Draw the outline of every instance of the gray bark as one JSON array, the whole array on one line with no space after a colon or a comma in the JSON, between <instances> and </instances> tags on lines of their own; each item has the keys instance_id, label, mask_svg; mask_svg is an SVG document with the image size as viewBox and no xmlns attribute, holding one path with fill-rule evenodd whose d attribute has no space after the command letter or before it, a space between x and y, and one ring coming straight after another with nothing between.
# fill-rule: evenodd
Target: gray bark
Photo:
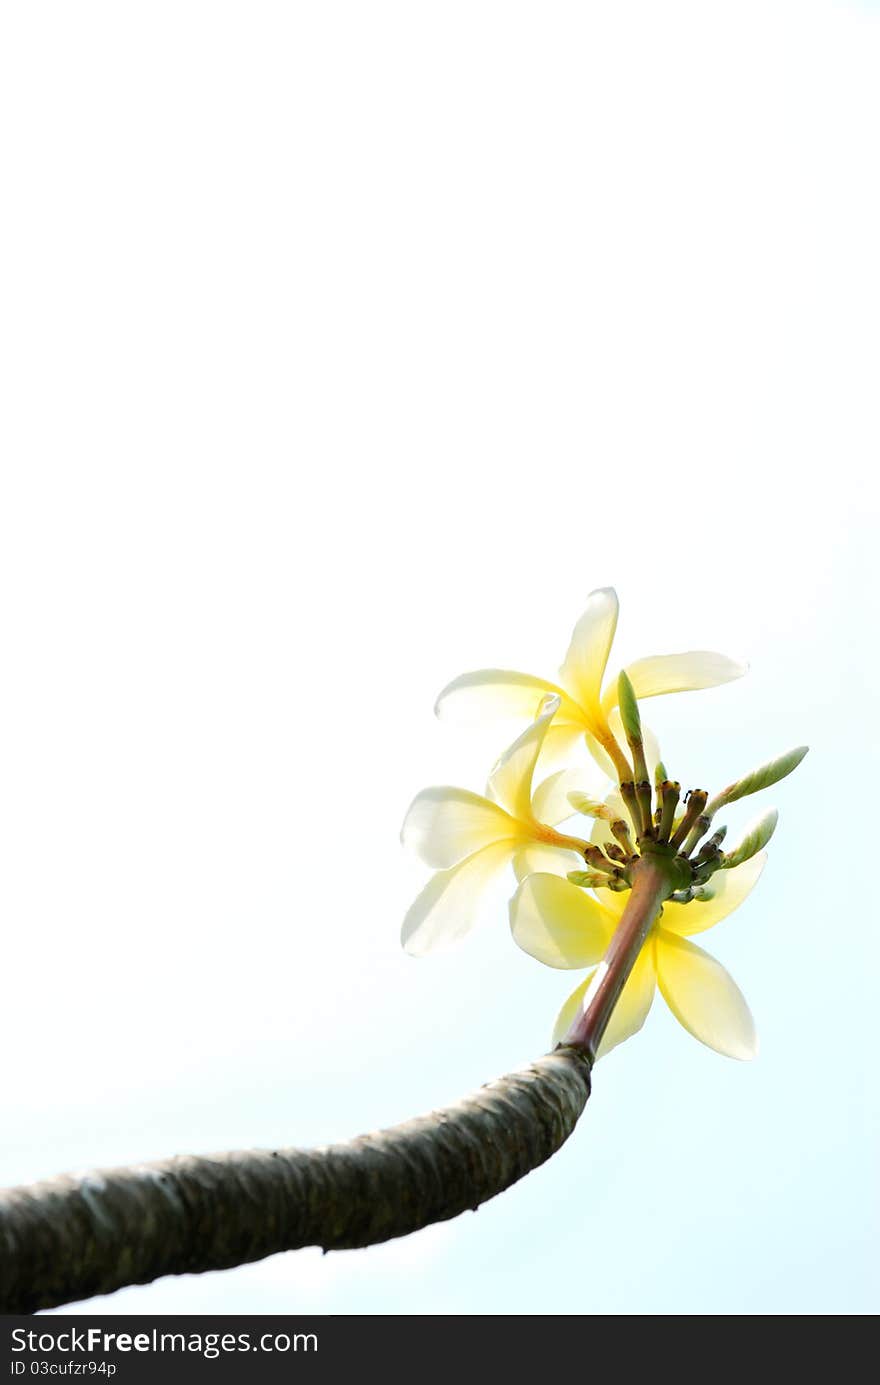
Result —
<instances>
[{"instance_id":1,"label":"gray bark","mask_svg":"<svg viewBox=\"0 0 880 1385\"><path fill-rule=\"evenodd\" d=\"M314 1150L255 1150L206 1156L180 1156L152 1163L67 1177L0 1192L0 1312L26 1313L83 1299L164 1276L228 1268L308 1245L331 1250L363 1247L398 1237L480 1206L548 1159L568 1138L583 1110L590 1092L590 1063L582 1051L564 1045L522 1070L495 1081L454 1106L345 1143Z\"/></svg>"}]
</instances>

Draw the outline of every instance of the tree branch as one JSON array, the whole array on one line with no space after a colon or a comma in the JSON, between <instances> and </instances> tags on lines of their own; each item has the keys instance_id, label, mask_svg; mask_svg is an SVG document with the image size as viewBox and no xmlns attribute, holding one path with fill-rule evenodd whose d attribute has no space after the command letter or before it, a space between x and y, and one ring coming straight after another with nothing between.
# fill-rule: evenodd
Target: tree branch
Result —
<instances>
[{"instance_id":1,"label":"tree branch","mask_svg":"<svg viewBox=\"0 0 880 1385\"><path fill-rule=\"evenodd\" d=\"M0 1193L0 1312L27 1313L149 1282L163 1275L206 1272L251 1262L282 1251L317 1245L327 1250L363 1247L404 1235L479 1206L546 1161L569 1138L590 1093L590 1061L580 1049L562 1046L524 1069L496 1081L452 1107L352 1141L315 1150L244 1151L208 1156L181 1156L149 1164L57 1178Z\"/></svg>"}]
</instances>

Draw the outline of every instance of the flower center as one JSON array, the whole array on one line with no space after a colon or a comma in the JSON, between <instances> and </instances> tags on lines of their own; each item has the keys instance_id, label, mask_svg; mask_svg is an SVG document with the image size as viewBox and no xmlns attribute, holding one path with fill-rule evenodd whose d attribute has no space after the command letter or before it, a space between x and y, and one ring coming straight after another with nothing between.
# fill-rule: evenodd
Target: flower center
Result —
<instances>
[{"instance_id":1,"label":"flower center","mask_svg":"<svg viewBox=\"0 0 880 1385\"><path fill-rule=\"evenodd\" d=\"M671 900L680 903L709 899L712 893L708 882L715 871L727 864L720 848L727 829L722 828L707 837L713 819L707 810L708 794L703 790L689 790L682 803L680 783L665 778L665 771L661 765L653 791L649 780L625 780L619 786L629 819L612 817L608 810L594 809L593 815L606 819L610 838L600 846L593 843L581 847L588 870L570 872L567 878L574 883L589 888L600 887L620 891L631 888L633 868L641 857L650 857L668 876Z\"/></svg>"}]
</instances>

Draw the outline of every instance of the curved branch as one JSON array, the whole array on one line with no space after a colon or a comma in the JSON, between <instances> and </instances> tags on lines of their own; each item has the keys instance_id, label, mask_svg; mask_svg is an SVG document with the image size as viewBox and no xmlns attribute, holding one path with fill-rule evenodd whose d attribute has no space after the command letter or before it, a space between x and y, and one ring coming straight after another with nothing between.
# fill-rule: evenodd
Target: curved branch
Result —
<instances>
[{"instance_id":1,"label":"curved branch","mask_svg":"<svg viewBox=\"0 0 880 1385\"><path fill-rule=\"evenodd\" d=\"M0 1313L29 1313L169 1275L227 1269L287 1250L317 1245L327 1250L362 1247L398 1237L480 1206L548 1159L569 1138L590 1094L590 1062L581 1050L563 1045L526 1068L495 1081L454 1106L345 1143L314 1150L245 1151L208 1156L181 1156L153 1163L59 1178L0 1193Z\"/></svg>"}]
</instances>

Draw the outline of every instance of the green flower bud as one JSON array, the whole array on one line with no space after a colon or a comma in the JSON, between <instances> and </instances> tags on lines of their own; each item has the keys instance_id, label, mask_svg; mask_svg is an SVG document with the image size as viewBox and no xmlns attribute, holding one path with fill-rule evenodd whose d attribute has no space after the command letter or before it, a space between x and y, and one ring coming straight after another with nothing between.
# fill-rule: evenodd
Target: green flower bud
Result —
<instances>
[{"instance_id":1,"label":"green flower bud","mask_svg":"<svg viewBox=\"0 0 880 1385\"><path fill-rule=\"evenodd\" d=\"M747 827L739 843L729 852L724 855L722 866L727 869L738 867L752 857L768 843L774 832L778 821L778 810L772 809L755 820Z\"/></svg>"},{"instance_id":2,"label":"green flower bud","mask_svg":"<svg viewBox=\"0 0 880 1385\"><path fill-rule=\"evenodd\" d=\"M568 873L567 878L570 883L585 888L608 888L610 879L607 875L595 872L575 870Z\"/></svg>"},{"instance_id":3,"label":"green flower bud","mask_svg":"<svg viewBox=\"0 0 880 1385\"><path fill-rule=\"evenodd\" d=\"M618 680L618 701L621 718L625 734L630 745L642 743L642 733L640 716L637 701L631 681L625 671L621 671Z\"/></svg>"},{"instance_id":4,"label":"green flower bud","mask_svg":"<svg viewBox=\"0 0 880 1385\"><path fill-rule=\"evenodd\" d=\"M711 817L723 806L768 787L786 777L801 763L810 747L800 746L761 766L729 786L712 800L708 807L708 813Z\"/></svg>"}]
</instances>

